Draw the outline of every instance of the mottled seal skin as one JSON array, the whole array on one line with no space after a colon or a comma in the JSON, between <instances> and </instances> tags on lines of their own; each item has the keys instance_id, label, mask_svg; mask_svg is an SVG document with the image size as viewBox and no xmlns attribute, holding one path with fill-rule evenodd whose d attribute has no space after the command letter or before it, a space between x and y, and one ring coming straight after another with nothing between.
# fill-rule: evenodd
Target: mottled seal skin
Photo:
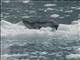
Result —
<instances>
[{"instance_id":1,"label":"mottled seal skin","mask_svg":"<svg viewBox=\"0 0 80 60\"><path fill-rule=\"evenodd\" d=\"M36 21L24 20L23 21L24 25L28 27L30 29L40 29L42 27L48 27L55 28L57 31L57 29L59 25L53 21L52 20L46 21L48 20Z\"/></svg>"}]
</instances>

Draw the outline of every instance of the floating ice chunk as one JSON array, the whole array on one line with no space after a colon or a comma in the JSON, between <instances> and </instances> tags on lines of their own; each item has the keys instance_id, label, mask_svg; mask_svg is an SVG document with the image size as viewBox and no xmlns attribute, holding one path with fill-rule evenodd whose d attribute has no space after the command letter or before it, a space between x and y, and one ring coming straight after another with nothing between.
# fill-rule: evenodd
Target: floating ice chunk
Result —
<instances>
[{"instance_id":1,"label":"floating ice chunk","mask_svg":"<svg viewBox=\"0 0 80 60\"><path fill-rule=\"evenodd\" d=\"M69 59L77 59L75 60L80 59L80 54L69 54L71 55L67 55L66 58Z\"/></svg>"},{"instance_id":2,"label":"floating ice chunk","mask_svg":"<svg viewBox=\"0 0 80 60\"><path fill-rule=\"evenodd\" d=\"M5 25L11 25L11 23L7 21L3 20L1 20L1 24L2 26Z\"/></svg>"},{"instance_id":3,"label":"floating ice chunk","mask_svg":"<svg viewBox=\"0 0 80 60\"><path fill-rule=\"evenodd\" d=\"M50 10L50 11L53 10L57 10L52 8L48 8L46 9L47 11Z\"/></svg>"},{"instance_id":4,"label":"floating ice chunk","mask_svg":"<svg viewBox=\"0 0 80 60\"><path fill-rule=\"evenodd\" d=\"M73 21L72 24L79 24L79 22L77 21Z\"/></svg>"},{"instance_id":5,"label":"floating ice chunk","mask_svg":"<svg viewBox=\"0 0 80 60\"><path fill-rule=\"evenodd\" d=\"M74 7L71 7L71 8L76 10L80 10L80 7L78 6Z\"/></svg>"},{"instance_id":6,"label":"floating ice chunk","mask_svg":"<svg viewBox=\"0 0 80 60\"><path fill-rule=\"evenodd\" d=\"M42 52L43 55L49 54L46 52Z\"/></svg>"},{"instance_id":7,"label":"floating ice chunk","mask_svg":"<svg viewBox=\"0 0 80 60\"><path fill-rule=\"evenodd\" d=\"M60 16L61 15L55 14L53 14L49 17L56 18Z\"/></svg>"},{"instance_id":8,"label":"floating ice chunk","mask_svg":"<svg viewBox=\"0 0 80 60\"><path fill-rule=\"evenodd\" d=\"M59 24L58 30L69 31L79 31L80 29L80 25L78 24L67 25L63 24Z\"/></svg>"},{"instance_id":9,"label":"floating ice chunk","mask_svg":"<svg viewBox=\"0 0 80 60\"><path fill-rule=\"evenodd\" d=\"M72 10L67 10L69 11L65 11L65 13L72 13L74 11Z\"/></svg>"},{"instance_id":10,"label":"floating ice chunk","mask_svg":"<svg viewBox=\"0 0 80 60\"><path fill-rule=\"evenodd\" d=\"M56 4L45 4L44 6L48 7L51 6L56 6Z\"/></svg>"},{"instance_id":11,"label":"floating ice chunk","mask_svg":"<svg viewBox=\"0 0 80 60\"><path fill-rule=\"evenodd\" d=\"M29 3L31 1L29 0L23 0L23 3Z\"/></svg>"},{"instance_id":12,"label":"floating ice chunk","mask_svg":"<svg viewBox=\"0 0 80 60\"><path fill-rule=\"evenodd\" d=\"M46 43L48 39L49 41L53 39L53 38L57 40L60 39L62 39L65 40L63 39L68 40L79 40L80 38L78 38L78 34L80 34L80 27L79 29L80 25L80 24L69 24L71 25L60 24L57 30L58 31L52 31L52 28L49 27L45 28L44 27L40 29L31 29L25 28L25 26L24 25L16 24L11 23L6 21L2 21L4 22L3 25L1 21L1 35L2 39L6 40L4 39L15 40L27 40L32 41L36 40L41 41L45 41L46 39ZM4 27L5 26L7 27Z\"/></svg>"},{"instance_id":13,"label":"floating ice chunk","mask_svg":"<svg viewBox=\"0 0 80 60\"><path fill-rule=\"evenodd\" d=\"M65 17L70 17L70 15L65 15Z\"/></svg>"},{"instance_id":14,"label":"floating ice chunk","mask_svg":"<svg viewBox=\"0 0 80 60\"><path fill-rule=\"evenodd\" d=\"M59 24L58 30L70 31L71 25Z\"/></svg>"},{"instance_id":15,"label":"floating ice chunk","mask_svg":"<svg viewBox=\"0 0 80 60\"><path fill-rule=\"evenodd\" d=\"M46 31L51 31L54 30L50 27L43 27L39 30Z\"/></svg>"},{"instance_id":16,"label":"floating ice chunk","mask_svg":"<svg viewBox=\"0 0 80 60\"><path fill-rule=\"evenodd\" d=\"M30 18L30 16L22 16L22 18Z\"/></svg>"},{"instance_id":17,"label":"floating ice chunk","mask_svg":"<svg viewBox=\"0 0 80 60\"><path fill-rule=\"evenodd\" d=\"M21 21L16 24L20 26L27 28L26 27L23 23L22 21Z\"/></svg>"},{"instance_id":18,"label":"floating ice chunk","mask_svg":"<svg viewBox=\"0 0 80 60\"><path fill-rule=\"evenodd\" d=\"M5 3L10 3L10 0L6 0L8 1L2 1Z\"/></svg>"},{"instance_id":19,"label":"floating ice chunk","mask_svg":"<svg viewBox=\"0 0 80 60\"><path fill-rule=\"evenodd\" d=\"M9 54L5 54L1 56L4 57L15 57L18 56L16 57L23 56L28 56L30 54L11 54L13 55Z\"/></svg>"},{"instance_id":20,"label":"floating ice chunk","mask_svg":"<svg viewBox=\"0 0 80 60\"><path fill-rule=\"evenodd\" d=\"M78 48L74 51L78 54L80 54L80 48Z\"/></svg>"}]
</instances>

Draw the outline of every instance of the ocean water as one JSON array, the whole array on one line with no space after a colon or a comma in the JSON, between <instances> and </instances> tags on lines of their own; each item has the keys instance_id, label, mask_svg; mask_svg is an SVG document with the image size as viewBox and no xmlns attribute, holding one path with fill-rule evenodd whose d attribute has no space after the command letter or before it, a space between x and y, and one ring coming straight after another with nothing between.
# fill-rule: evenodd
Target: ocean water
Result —
<instances>
[{"instance_id":1,"label":"ocean water","mask_svg":"<svg viewBox=\"0 0 80 60\"><path fill-rule=\"evenodd\" d=\"M24 19L33 20L54 20L58 23L60 24L61 23L65 23L65 24L69 23L70 25L71 21L76 20L80 17L80 1L56 1L58 2L54 1L32 1L26 0L28 1L22 0L24 1L20 0L11 0L13 1L9 0L8 1L6 0L2 0L1 8L2 6L1 11L1 17L7 20L8 21L9 21L13 23L19 22L20 21Z\"/></svg>"},{"instance_id":2,"label":"ocean water","mask_svg":"<svg viewBox=\"0 0 80 60\"><path fill-rule=\"evenodd\" d=\"M0 21L1 29L1 60L80 60L80 18L79 20L80 14L80 2L75 2L77 1L71 2L58 2L46 1L48 2L42 1L10 1L4 1L6 0L2 1L2 11L1 16L2 20ZM59 25L58 29L56 31L52 31L52 28L50 27L45 28L43 27L39 29L31 29L27 28L24 24L21 23L22 19L39 20L48 20L52 19L56 21ZM34 17L35 19L32 18Z\"/></svg>"}]
</instances>

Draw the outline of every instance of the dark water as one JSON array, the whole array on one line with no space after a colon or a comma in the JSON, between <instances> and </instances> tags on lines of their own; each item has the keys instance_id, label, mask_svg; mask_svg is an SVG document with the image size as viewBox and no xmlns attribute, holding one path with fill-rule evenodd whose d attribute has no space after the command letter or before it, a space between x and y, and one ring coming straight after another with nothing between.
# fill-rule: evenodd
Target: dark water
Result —
<instances>
[{"instance_id":1,"label":"dark water","mask_svg":"<svg viewBox=\"0 0 80 60\"><path fill-rule=\"evenodd\" d=\"M18 42L14 42L14 40L12 44L10 47L11 42L9 45L9 41L7 45L5 43L6 47L8 45L10 46L2 50L3 51L3 55L5 55L5 56L3 56L2 60L68 60L66 57L66 55L73 54L71 53L75 54L75 49L80 47L80 41L75 41L69 42L71 41L67 42L67 43L60 40L61 41L57 40L53 40L53 42L49 44L39 43L40 42L36 43L37 42L33 43L27 43L27 41L24 42L27 44L23 44L24 40L21 44L18 40ZM6 54L8 54L7 57L6 57ZM68 59L71 60L73 59ZM64 43L61 43L62 42ZM5 58L7 59L4 59Z\"/></svg>"},{"instance_id":2,"label":"dark water","mask_svg":"<svg viewBox=\"0 0 80 60\"><path fill-rule=\"evenodd\" d=\"M76 20L79 18L80 14L80 2L78 1L56 1L58 2L54 1L30 1L29 3L25 3L21 1L17 1L3 2L2 0L2 7L1 12L2 10L1 16L5 19L9 21L14 22L14 23L20 21L24 19L33 20L54 20L58 23L71 23L71 21ZM56 14L60 16L58 17L49 17L53 14ZM45 4L54 4L54 6L45 6Z\"/></svg>"}]
</instances>

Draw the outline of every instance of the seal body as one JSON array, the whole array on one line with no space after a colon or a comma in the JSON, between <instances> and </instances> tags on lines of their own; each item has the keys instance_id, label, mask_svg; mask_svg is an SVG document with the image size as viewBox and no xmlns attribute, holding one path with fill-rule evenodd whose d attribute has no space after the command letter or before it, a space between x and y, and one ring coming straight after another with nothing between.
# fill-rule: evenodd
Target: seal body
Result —
<instances>
[{"instance_id":1,"label":"seal body","mask_svg":"<svg viewBox=\"0 0 80 60\"><path fill-rule=\"evenodd\" d=\"M47 21L43 20L45 21L35 21L23 20L24 25L28 27L30 29L40 29L42 27L48 27L55 28L57 31L58 25L58 24L53 21L48 20L50 21L45 20Z\"/></svg>"}]
</instances>

